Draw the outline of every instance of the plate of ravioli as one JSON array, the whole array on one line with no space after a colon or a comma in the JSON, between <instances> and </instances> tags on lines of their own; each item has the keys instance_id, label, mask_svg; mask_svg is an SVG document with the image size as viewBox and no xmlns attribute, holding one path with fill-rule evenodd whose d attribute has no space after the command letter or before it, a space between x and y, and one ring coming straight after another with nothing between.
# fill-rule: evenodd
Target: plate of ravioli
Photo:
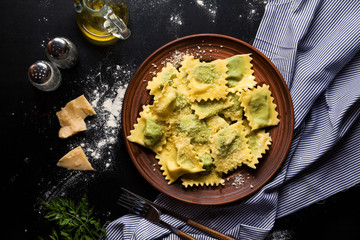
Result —
<instances>
[{"instance_id":1,"label":"plate of ravioli","mask_svg":"<svg viewBox=\"0 0 360 240\"><path fill-rule=\"evenodd\" d=\"M293 135L294 115L290 93L281 75L274 65L256 48L238 39L228 36L216 34L197 34L177 39L163 46L150 55L140 66L130 82L124 98L122 121L126 147L133 162L143 177L159 191L176 199L190 203L206 205L214 205L230 203L254 194L271 179L281 166L287 155Z\"/></svg>"}]
</instances>

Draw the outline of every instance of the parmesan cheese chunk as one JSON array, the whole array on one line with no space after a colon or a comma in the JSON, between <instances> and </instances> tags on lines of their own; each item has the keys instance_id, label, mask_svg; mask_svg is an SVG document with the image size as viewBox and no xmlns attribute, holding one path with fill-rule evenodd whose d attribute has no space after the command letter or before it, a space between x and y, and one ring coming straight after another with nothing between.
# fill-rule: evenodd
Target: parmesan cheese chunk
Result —
<instances>
[{"instance_id":1,"label":"parmesan cheese chunk","mask_svg":"<svg viewBox=\"0 0 360 240\"><path fill-rule=\"evenodd\" d=\"M81 146L79 146L69 152L58 161L57 166L65 168L68 170L84 170L82 171L90 170L94 170L87 158Z\"/></svg>"},{"instance_id":2,"label":"parmesan cheese chunk","mask_svg":"<svg viewBox=\"0 0 360 240\"><path fill-rule=\"evenodd\" d=\"M96 114L94 110L90 104L84 96L85 95L81 95L81 96L67 103L64 108L63 108L58 112L56 114L59 120L61 127L59 131L59 138L66 138L71 136L79 132L87 129L84 120L87 116Z\"/></svg>"}]
</instances>

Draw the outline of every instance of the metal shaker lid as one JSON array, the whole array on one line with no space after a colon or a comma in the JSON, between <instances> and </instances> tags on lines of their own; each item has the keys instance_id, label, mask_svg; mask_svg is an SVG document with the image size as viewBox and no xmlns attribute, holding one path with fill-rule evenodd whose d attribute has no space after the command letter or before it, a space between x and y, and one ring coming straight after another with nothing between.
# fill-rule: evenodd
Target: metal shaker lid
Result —
<instances>
[{"instance_id":1,"label":"metal shaker lid","mask_svg":"<svg viewBox=\"0 0 360 240\"><path fill-rule=\"evenodd\" d=\"M52 71L50 67L46 62L42 61L37 61L29 67L28 74L30 80L38 84L41 84L47 82L50 78L52 73L50 72Z\"/></svg>"},{"instance_id":2,"label":"metal shaker lid","mask_svg":"<svg viewBox=\"0 0 360 240\"><path fill-rule=\"evenodd\" d=\"M68 43L65 39L58 37L55 38L49 41L46 47L46 50L48 54L52 57L56 59L62 59L66 58L69 52L70 48L69 44Z\"/></svg>"}]
</instances>

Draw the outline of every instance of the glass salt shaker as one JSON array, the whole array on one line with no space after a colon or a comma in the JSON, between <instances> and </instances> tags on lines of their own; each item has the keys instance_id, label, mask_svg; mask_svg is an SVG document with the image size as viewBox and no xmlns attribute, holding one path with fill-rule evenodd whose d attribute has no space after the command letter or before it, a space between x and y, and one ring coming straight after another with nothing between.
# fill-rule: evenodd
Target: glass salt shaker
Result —
<instances>
[{"instance_id":1,"label":"glass salt shaker","mask_svg":"<svg viewBox=\"0 0 360 240\"><path fill-rule=\"evenodd\" d=\"M62 81L62 79L61 74L59 70L53 63L46 61L37 61L29 67L28 73L28 77L32 85L39 89L43 91L53 91L57 89L60 85Z\"/></svg>"},{"instance_id":2,"label":"glass salt shaker","mask_svg":"<svg viewBox=\"0 0 360 240\"><path fill-rule=\"evenodd\" d=\"M62 37L57 37L49 41L45 49L47 57L49 58L51 62L52 62L60 68L66 69L71 67L75 65L77 61L78 55L78 53L76 47L69 39Z\"/></svg>"}]
</instances>

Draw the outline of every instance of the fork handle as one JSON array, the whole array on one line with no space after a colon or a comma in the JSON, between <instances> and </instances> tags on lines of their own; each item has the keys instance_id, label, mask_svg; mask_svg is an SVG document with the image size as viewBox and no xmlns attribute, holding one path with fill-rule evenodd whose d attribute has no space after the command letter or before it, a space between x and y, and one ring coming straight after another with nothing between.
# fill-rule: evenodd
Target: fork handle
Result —
<instances>
[{"instance_id":1,"label":"fork handle","mask_svg":"<svg viewBox=\"0 0 360 240\"><path fill-rule=\"evenodd\" d=\"M176 234L184 239L189 240L196 240L196 239L189 235L185 233L180 230L178 230Z\"/></svg>"},{"instance_id":2,"label":"fork handle","mask_svg":"<svg viewBox=\"0 0 360 240\"><path fill-rule=\"evenodd\" d=\"M217 231L199 223L194 221L190 219L189 219L185 222L189 225L199 229L212 235L222 240L235 240L235 239L228 236Z\"/></svg>"},{"instance_id":3,"label":"fork handle","mask_svg":"<svg viewBox=\"0 0 360 240\"><path fill-rule=\"evenodd\" d=\"M170 231L176 234L184 239L189 240L196 240L196 239L189 235L176 228L165 222L161 220L158 222L163 225L169 229L172 230Z\"/></svg>"},{"instance_id":4,"label":"fork handle","mask_svg":"<svg viewBox=\"0 0 360 240\"><path fill-rule=\"evenodd\" d=\"M183 221L187 224L191 226L201 230L216 237L221 240L236 240L224 234L206 226L190 219L182 215L167 209L161 206L154 203L151 203L157 207L162 212L166 213Z\"/></svg>"}]
</instances>

